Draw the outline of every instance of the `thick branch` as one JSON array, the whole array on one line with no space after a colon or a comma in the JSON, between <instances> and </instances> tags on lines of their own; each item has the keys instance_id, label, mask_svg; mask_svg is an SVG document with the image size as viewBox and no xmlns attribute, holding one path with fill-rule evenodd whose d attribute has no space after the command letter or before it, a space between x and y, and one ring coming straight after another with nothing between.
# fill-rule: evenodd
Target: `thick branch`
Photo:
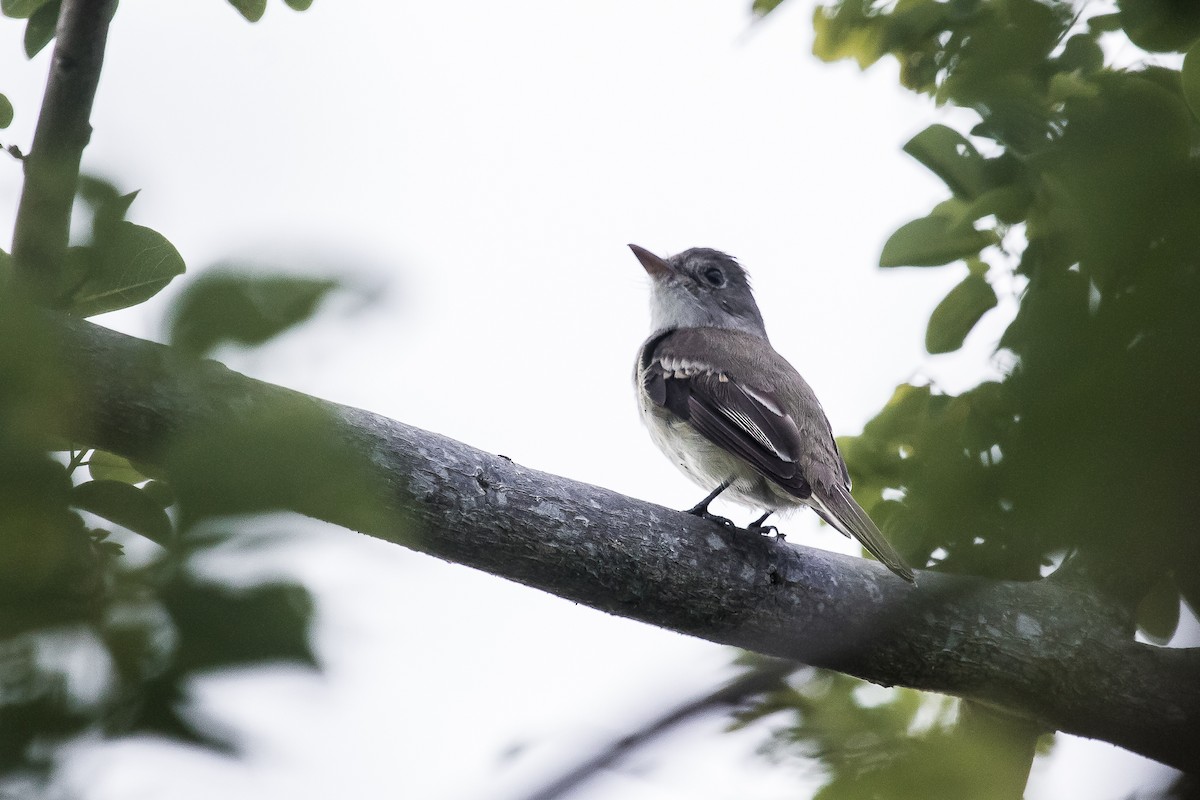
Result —
<instances>
[{"instance_id":1,"label":"thick branch","mask_svg":"<svg viewBox=\"0 0 1200 800\"><path fill-rule=\"evenodd\" d=\"M71 212L83 150L91 137L90 116L102 64L109 25L117 0L63 0L56 30L56 40L48 80L30 152L25 159L25 182L19 206L13 241L15 278L20 291L42 305L52 305L59 286L59 270L68 242Z\"/></svg>"},{"instance_id":2,"label":"thick branch","mask_svg":"<svg viewBox=\"0 0 1200 800\"><path fill-rule=\"evenodd\" d=\"M592 486L525 468L506 459L365 411L331 404L240 376L214 363L183 360L164 348L79 321L55 318L80 410L66 434L134 458L160 462L190 436L213 438L215 432L291 402L322 410L331 455L287 453L271 465L255 465L268 479L256 490L260 505L288 508L500 576L615 614L764 654L843 671L879 683L948 693L1006 709L1050 729L1099 738L1187 771L1200 770L1200 666L1200 650L1168 650L1134 643L1122 626L1084 591L1052 580L1021 584L923 572L915 589L876 563L747 534ZM383 487L383 514L366 513L326 489L344 451L348 447L368 476ZM213 464L213 474L234 464ZM253 457L248 446L237 457Z\"/></svg>"}]
</instances>

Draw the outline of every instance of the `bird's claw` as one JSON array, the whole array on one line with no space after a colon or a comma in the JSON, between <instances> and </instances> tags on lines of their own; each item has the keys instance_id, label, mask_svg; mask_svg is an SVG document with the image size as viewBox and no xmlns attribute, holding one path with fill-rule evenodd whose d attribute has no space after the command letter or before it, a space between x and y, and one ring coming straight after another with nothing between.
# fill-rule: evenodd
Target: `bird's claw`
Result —
<instances>
[{"instance_id":1,"label":"bird's claw","mask_svg":"<svg viewBox=\"0 0 1200 800\"><path fill-rule=\"evenodd\" d=\"M711 522L713 522L727 529L733 529L737 526L729 519L704 510L694 514Z\"/></svg>"},{"instance_id":2,"label":"bird's claw","mask_svg":"<svg viewBox=\"0 0 1200 800\"><path fill-rule=\"evenodd\" d=\"M778 539L785 539L785 535L774 525L762 525L753 523L745 529L750 533L760 535L773 535Z\"/></svg>"}]
</instances>

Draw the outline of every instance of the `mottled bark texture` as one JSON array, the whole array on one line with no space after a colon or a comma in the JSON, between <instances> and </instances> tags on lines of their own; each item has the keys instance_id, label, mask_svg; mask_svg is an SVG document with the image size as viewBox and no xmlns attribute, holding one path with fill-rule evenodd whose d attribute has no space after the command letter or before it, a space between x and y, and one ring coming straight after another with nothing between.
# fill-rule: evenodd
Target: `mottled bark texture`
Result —
<instances>
[{"instance_id":1,"label":"mottled bark texture","mask_svg":"<svg viewBox=\"0 0 1200 800\"><path fill-rule=\"evenodd\" d=\"M180 497L208 498L210 508L222 508L221 496L241 495L225 508L284 507L457 563L464 564L601 610L728 645L849 673L874 682L953 694L1012 711L1050 729L1106 740L1183 770L1200 768L1200 650L1165 649L1135 643L1126 616L1075 583L1052 578L1026 584L922 572L914 589L877 563L745 533L603 489L523 467L507 459L366 411L332 404L241 376L213 362L183 360L166 348L75 320L53 317L70 373L75 411L68 436L175 471ZM236 471L217 454L201 473L174 467L180 451L197 451L194 442L216 442L223 431L270 417L283 407L307 422L302 445L271 437L286 452L264 457L252 440L228 459L252 460L261 479L195 489L196 475ZM346 492L327 488L346 474L373 499L345 503Z\"/></svg>"}]
</instances>

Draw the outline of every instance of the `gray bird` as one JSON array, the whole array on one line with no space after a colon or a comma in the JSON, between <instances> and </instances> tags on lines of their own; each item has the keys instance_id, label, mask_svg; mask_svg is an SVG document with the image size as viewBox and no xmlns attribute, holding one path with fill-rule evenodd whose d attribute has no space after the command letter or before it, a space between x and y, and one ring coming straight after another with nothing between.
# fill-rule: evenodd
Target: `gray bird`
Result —
<instances>
[{"instance_id":1,"label":"gray bird","mask_svg":"<svg viewBox=\"0 0 1200 800\"><path fill-rule=\"evenodd\" d=\"M915 582L913 571L893 549L864 510L851 498L849 472L839 453L827 417L807 381L771 346L745 271L732 257L711 248L694 248L665 259L631 243L630 247L652 280L651 313L653 332L639 350L634 379L642 418L657 446L696 483L712 492L688 512L726 522L708 512L708 504L723 492L737 502L766 512L748 528L761 533L772 529L762 523L774 512L806 505L844 535L854 537L883 564L906 581Z\"/></svg>"}]
</instances>

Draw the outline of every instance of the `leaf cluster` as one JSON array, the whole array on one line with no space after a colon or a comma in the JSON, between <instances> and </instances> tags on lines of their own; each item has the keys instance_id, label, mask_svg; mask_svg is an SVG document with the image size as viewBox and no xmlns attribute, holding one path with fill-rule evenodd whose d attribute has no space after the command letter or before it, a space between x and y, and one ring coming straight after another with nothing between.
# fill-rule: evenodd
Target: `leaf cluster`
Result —
<instances>
[{"instance_id":1,"label":"leaf cluster","mask_svg":"<svg viewBox=\"0 0 1200 800\"><path fill-rule=\"evenodd\" d=\"M936 123L912 138L903 149L945 183L949 196L926 215L902 226L886 241L879 263L883 268L959 266L964 278L936 307L927 325L926 348L932 355L958 350L981 318L999 305L995 286L1017 286L1019 308L995 346L1002 375L953 396L930 385L902 385L860 435L839 440L855 481L855 495L912 563L935 569L1006 579L1036 580L1060 564L1085 563L1095 592L1127 609L1144 638L1165 644L1178 626L1181 599L1200 609L1200 501L1193 485L1195 454L1200 448L1200 211L1200 5L1162 0L1119 0L1117 13L1092 13L1087 3L1046 0L839 0L817 7L813 52L823 60L854 59L864 70L887 55L898 61L900 84L935 101L974 111L978 122L964 133ZM986 739L998 725L911 727L920 701L899 690L879 706L857 701L858 682L821 672L753 712L792 714L779 739L821 759L830 777L819 797L930 797L949 784L951 796L984 796L989 779L957 783L956 763L981 772L1002 763L1003 746ZM1109 57L1139 50L1184 54L1181 70L1154 64L1117 68ZM761 15L779 3L755 3Z\"/></svg>"},{"instance_id":2,"label":"leaf cluster","mask_svg":"<svg viewBox=\"0 0 1200 800\"><path fill-rule=\"evenodd\" d=\"M763 751L779 761L800 756L821 762L825 780L814 800L858 800L865 797L927 798L931 800L959 800L966 797L997 800L1017 796L1026 778L1006 751L1028 749L1030 742L1008 726L981 724L964 716L982 712L964 708L954 699L907 689L875 687L834 671L804 668L793 674L782 688L767 693L759 702L735 715L733 730L764 720L776 723ZM1051 739L1034 737L1033 748L1048 753Z\"/></svg>"},{"instance_id":3,"label":"leaf cluster","mask_svg":"<svg viewBox=\"0 0 1200 800\"><path fill-rule=\"evenodd\" d=\"M853 58L866 67L888 54L898 59L902 84L937 101L976 111L979 121L967 135L937 124L916 135L904 149L943 181L951 197L889 237L880 259L883 267L965 264L966 276L934 310L925 341L931 354L957 349L981 317L996 306L995 277L1022 287L1018 312L997 344L1010 367L1003 376L951 398L928 387L902 386L876 419L844 446L864 504L887 524L911 557L943 569L1030 580L1065 554L1086 550L1116 572L1128 572L1134 600L1176 585L1194 606L1200 603L1200 551L1192 530L1197 508L1187 469L1200 437L1191 399L1200 396L1200 278L1196 255L1200 250L1200 122L1196 74L1200 67L1200 18L1188 4L1124 0L1118 13L1087 16L1087 4L1048 0L844 0L816 10L814 52L823 59ZM1107 53L1135 47L1187 53L1181 71L1157 65L1120 69L1106 65ZM1144 617L1143 631L1162 638L1174 626Z\"/></svg>"},{"instance_id":4,"label":"leaf cluster","mask_svg":"<svg viewBox=\"0 0 1200 800\"><path fill-rule=\"evenodd\" d=\"M204 502L208 462L195 455L199 438L213 448L243 447L252 455L270 426L251 425L189 438L189 456L177 460L169 474L103 450L61 442L50 432L73 428L69 420L78 413L63 366L71 361L58 347L42 312L5 300L0 313L0 787L16 779L39 780L48 776L57 745L80 735L150 734L227 750L237 745L231 733L196 715L188 701L190 685L200 674L275 661L317 667L309 640L313 606L305 588L282 578L234 584L202 566L209 553L229 546L237 527L214 516L220 510ZM292 414L276 421L300 441L305 429ZM245 474L223 476L221 481L244 486ZM265 506L245 503L237 510L258 510ZM295 449L278 457L304 457Z\"/></svg>"},{"instance_id":5,"label":"leaf cluster","mask_svg":"<svg viewBox=\"0 0 1200 800\"><path fill-rule=\"evenodd\" d=\"M317 667L309 639L313 603L304 587L283 578L234 583L202 566L208 554L227 546L237 527L221 514L267 510L282 504L261 489L264 479L258 472L279 460L310 459L312 470L339 464L317 465L313 431L323 423L303 403L283 403L263 419L217 420L204 431L185 431L150 446L160 470L84 442L61 441L58 431L94 429L82 416L96 413L74 396L69 370L73 354L64 350L44 312L11 288L12 258L0 250L0 788L34 786L48 777L58 745L80 736L152 734L223 750L237 747L232 733L197 715L189 702L190 684L200 675L272 661ZM52 265L55 289L47 305L83 318L141 304L186 270L182 256L163 234L125 219L137 192L121 192L109 181L86 176L78 179L74 207L84 217L82 238L67 249L63 263ZM200 355L225 342L258 345L311 317L336 282L228 269L221 275L194 282L175 300L172 335L180 350ZM25 50L31 58L53 39L60 0L1 0L0 12L26 21ZM330 485L350 502L360 501L354 471L342 467ZM12 122L13 106L0 94L0 128ZM310 2L288 2L293 8L304 9Z\"/></svg>"}]
</instances>

